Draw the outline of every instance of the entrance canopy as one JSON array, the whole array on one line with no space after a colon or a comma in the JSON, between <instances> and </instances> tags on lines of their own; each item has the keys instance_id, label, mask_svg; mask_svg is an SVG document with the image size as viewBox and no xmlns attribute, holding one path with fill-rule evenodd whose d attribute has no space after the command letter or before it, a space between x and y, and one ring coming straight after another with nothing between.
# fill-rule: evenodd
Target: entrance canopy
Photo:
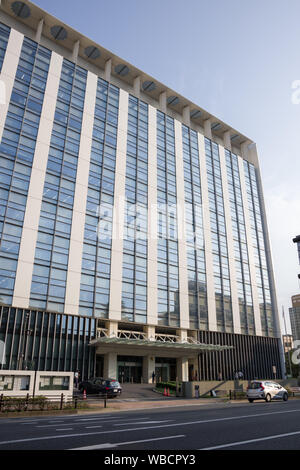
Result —
<instances>
[{"instance_id":1,"label":"entrance canopy","mask_svg":"<svg viewBox=\"0 0 300 470\"><path fill-rule=\"evenodd\" d=\"M185 342L178 341L177 337L169 335L156 335L155 339L146 339L143 334L139 335L135 334L133 337L132 333L127 335L121 334L109 337L105 335L99 335L97 339L91 341L89 346L95 346L104 352L105 350L109 351L122 349L123 351L127 349L138 350L141 355L146 354L164 355L166 354L179 357L185 356L187 357L196 355L203 351L213 351L217 352L234 348L232 346L207 344L201 343L191 337Z\"/></svg>"}]
</instances>

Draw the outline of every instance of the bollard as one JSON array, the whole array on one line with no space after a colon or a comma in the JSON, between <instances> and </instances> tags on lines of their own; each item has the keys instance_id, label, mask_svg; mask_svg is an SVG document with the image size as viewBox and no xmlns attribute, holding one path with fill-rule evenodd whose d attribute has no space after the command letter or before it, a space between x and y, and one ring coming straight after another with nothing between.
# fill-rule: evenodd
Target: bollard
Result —
<instances>
[{"instance_id":1,"label":"bollard","mask_svg":"<svg viewBox=\"0 0 300 470\"><path fill-rule=\"evenodd\" d=\"M28 409L29 399L29 393L27 393L25 403L25 411L29 410Z\"/></svg>"},{"instance_id":2,"label":"bollard","mask_svg":"<svg viewBox=\"0 0 300 470\"><path fill-rule=\"evenodd\" d=\"M63 402L64 396L62 392L61 396L60 405L60 410L64 409L63 408Z\"/></svg>"},{"instance_id":3,"label":"bollard","mask_svg":"<svg viewBox=\"0 0 300 470\"><path fill-rule=\"evenodd\" d=\"M78 397L75 397L74 404L75 409L77 409L78 405Z\"/></svg>"},{"instance_id":4,"label":"bollard","mask_svg":"<svg viewBox=\"0 0 300 470\"><path fill-rule=\"evenodd\" d=\"M104 408L107 408L107 394L106 392L104 399Z\"/></svg>"},{"instance_id":5,"label":"bollard","mask_svg":"<svg viewBox=\"0 0 300 470\"><path fill-rule=\"evenodd\" d=\"M2 411L3 399L3 394L1 394L0 399L0 413Z\"/></svg>"}]
</instances>

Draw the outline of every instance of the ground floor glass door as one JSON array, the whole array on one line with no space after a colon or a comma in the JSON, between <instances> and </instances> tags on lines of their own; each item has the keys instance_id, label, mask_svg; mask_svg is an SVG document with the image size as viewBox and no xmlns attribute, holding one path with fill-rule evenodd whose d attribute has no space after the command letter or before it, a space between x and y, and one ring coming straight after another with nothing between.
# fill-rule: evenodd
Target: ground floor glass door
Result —
<instances>
[{"instance_id":1,"label":"ground floor glass door","mask_svg":"<svg viewBox=\"0 0 300 470\"><path fill-rule=\"evenodd\" d=\"M143 369L142 371L143 357L138 357L118 356L118 361L117 365L118 373L118 379L120 383L141 383L142 379Z\"/></svg>"}]
</instances>

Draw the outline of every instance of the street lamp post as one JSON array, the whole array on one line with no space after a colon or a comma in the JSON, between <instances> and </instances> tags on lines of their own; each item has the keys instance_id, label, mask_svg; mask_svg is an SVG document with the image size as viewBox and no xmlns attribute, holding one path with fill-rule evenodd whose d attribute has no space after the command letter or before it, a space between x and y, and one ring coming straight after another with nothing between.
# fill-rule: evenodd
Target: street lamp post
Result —
<instances>
[{"instance_id":1,"label":"street lamp post","mask_svg":"<svg viewBox=\"0 0 300 470\"><path fill-rule=\"evenodd\" d=\"M27 337L31 334L31 330L28 328L29 324L29 319L30 315L28 311L25 317L21 334L21 353L19 357L19 365L18 370L23 370L25 363L26 346L27 342Z\"/></svg>"},{"instance_id":2,"label":"street lamp post","mask_svg":"<svg viewBox=\"0 0 300 470\"><path fill-rule=\"evenodd\" d=\"M298 255L299 263L300 265L300 235L296 236L293 240L293 243L296 243L297 245L298 251ZM300 279L300 274L298 274L298 279Z\"/></svg>"}]
</instances>

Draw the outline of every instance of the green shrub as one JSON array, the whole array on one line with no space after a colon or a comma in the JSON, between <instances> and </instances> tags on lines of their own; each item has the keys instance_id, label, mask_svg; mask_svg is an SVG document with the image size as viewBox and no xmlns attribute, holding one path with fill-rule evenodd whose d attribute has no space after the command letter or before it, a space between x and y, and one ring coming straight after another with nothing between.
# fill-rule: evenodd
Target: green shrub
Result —
<instances>
[{"instance_id":1,"label":"green shrub","mask_svg":"<svg viewBox=\"0 0 300 470\"><path fill-rule=\"evenodd\" d=\"M176 392L176 382L172 381L168 382L159 382L156 384L156 388L159 388L163 389L165 388L170 390L170 392ZM179 390L181 387L181 383L179 383Z\"/></svg>"}]
</instances>

